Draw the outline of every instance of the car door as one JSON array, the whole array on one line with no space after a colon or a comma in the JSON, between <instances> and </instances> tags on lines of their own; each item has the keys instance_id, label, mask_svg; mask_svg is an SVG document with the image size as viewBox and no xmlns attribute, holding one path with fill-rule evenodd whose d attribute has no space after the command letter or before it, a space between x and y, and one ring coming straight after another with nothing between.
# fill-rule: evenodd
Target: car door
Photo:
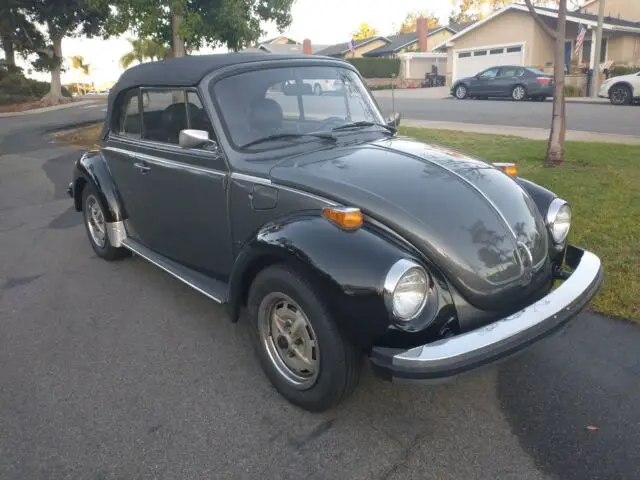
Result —
<instances>
[{"instance_id":1,"label":"car door","mask_svg":"<svg viewBox=\"0 0 640 480\"><path fill-rule=\"evenodd\" d=\"M140 212L136 224L142 241L147 247L164 256L191 268L221 279L227 278L232 266L231 238L227 210L226 184L229 171L222 151L218 148L213 128L196 90L192 89L155 89L142 89L143 131L136 158L140 166L136 171L141 191L145 197L146 211ZM178 145L179 131L186 128L203 129L208 131L213 142L201 148L183 148Z\"/></svg>"},{"instance_id":2,"label":"car door","mask_svg":"<svg viewBox=\"0 0 640 480\"><path fill-rule=\"evenodd\" d=\"M522 79L520 78L524 71L523 68L515 66L503 66L500 70L493 84L494 88L491 94L498 96L510 96L515 85Z\"/></svg>"},{"instance_id":3,"label":"car door","mask_svg":"<svg viewBox=\"0 0 640 480\"><path fill-rule=\"evenodd\" d=\"M472 81L471 84L471 89L470 94L481 96L482 95L487 95L494 91L495 87L493 84L499 71L499 67L493 67L479 73Z\"/></svg>"}]
</instances>

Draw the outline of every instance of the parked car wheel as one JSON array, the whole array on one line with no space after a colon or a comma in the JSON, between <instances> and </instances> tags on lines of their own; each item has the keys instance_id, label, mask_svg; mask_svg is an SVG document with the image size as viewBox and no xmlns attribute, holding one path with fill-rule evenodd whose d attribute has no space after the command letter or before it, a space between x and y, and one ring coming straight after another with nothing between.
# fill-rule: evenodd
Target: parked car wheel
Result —
<instances>
[{"instance_id":1,"label":"parked car wheel","mask_svg":"<svg viewBox=\"0 0 640 480\"><path fill-rule=\"evenodd\" d=\"M521 85L517 85L513 88L512 93L511 95L514 101L521 101L525 99L526 99L527 95L526 89Z\"/></svg>"},{"instance_id":2,"label":"parked car wheel","mask_svg":"<svg viewBox=\"0 0 640 480\"><path fill-rule=\"evenodd\" d=\"M314 87L314 91L315 95L319 96L323 94L322 88L320 84L315 84Z\"/></svg>"},{"instance_id":3,"label":"parked car wheel","mask_svg":"<svg viewBox=\"0 0 640 480\"><path fill-rule=\"evenodd\" d=\"M632 94L631 90L628 86L624 85L615 85L609 90L609 94L610 102L614 105L630 105L632 102Z\"/></svg>"},{"instance_id":4,"label":"parked car wheel","mask_svg":"<svg viewBox=\"0 0 640 480\"><path fill-rule=\"evenodd\" d=\"M128 250L121 248L117 248L111 245L107 232L105 209L95 189L92 185L88 184L84 187L83 194L83 213L85 226L90 243L94 251L99 257L109 261L120 259L129 255Z\"/></svg>"},{"instance_id":5,"label":"parked car wheel","mask_svg":"<svg viewBox=\"0 0 640 480\"><path fill-rule=\"evenodd\" d=\"M460 100L464 99L466 98L468 94L468 90L466 86L464 85L458 85L455 89L454 93L456 98Z\"/></svg>"},{"instance_id":6,"label":"parked car wheel","mask_svg":"<svg viewBox=\"0 0 640 480\"><path fill-rule=\"evenodd\" d=\"M323 411L333 406L349 395L358 383L361 358L359 351L348 341L332 319L321 299L314 293L314 289L304 277L288 266L275 265L259 273L251 285L248 298L248 307L255 347L266 375L279 393L292 403L310 411Z\"/></svg>"}]
</instances>

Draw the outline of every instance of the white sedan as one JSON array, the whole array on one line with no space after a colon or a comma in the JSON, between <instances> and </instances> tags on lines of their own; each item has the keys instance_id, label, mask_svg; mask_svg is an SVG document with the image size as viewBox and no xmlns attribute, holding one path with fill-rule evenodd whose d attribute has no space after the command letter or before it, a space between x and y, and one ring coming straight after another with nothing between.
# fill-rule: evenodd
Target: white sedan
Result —
<instances>
[{"instance_id":1,"label":"white sedan","mask_svg":"<svg viewBox=\"0 0 640 480\"><path fill-rule=\"evenodd\" d=\"M609 78L602 84L598 96L604 98L609 98L613 105L629 105L636 101L640 101L640 72L637 73Z\"/></svg>"}]
</instances>

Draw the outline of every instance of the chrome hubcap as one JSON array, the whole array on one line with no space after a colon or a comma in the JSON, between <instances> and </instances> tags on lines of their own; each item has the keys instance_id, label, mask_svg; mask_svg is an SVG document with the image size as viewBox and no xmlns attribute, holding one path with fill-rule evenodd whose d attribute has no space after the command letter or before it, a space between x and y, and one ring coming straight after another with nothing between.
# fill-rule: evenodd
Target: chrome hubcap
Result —
<instances>
[{"instance_id":1,"label":"chrome hubcap","mask_svg":"<svg viewBox=\"0 0 640 480\"><path fill-rule=\"evenodd\" d=\"M85 216L88 228L92 239L97 246L104 247L106 243L106 229L104 216L98 200L92 195L87 197L85 212Z\"/></svg>"},{"instance_id":2,"label":"chrome hubcap","mask_svg":"<svg viewBox=\"0 0 640 480\"><path fill-rule=\"evenodd\" d=\"M617 103L625 103L627 100L628 93L626 89L622 88L617 88L612 91L612 96L613 100Z\"/></svg>"},{"instance_id":3,"label":"chrome hubcap","mask_svg":"<svg viewBox=\"0 0 640 480\"><path fill-rule=\"evenodd\" d=\"M466 88L461 86L456 89L456 96L459 98L464 98L466 94Z\"/></svg>"},{"instance_id":4,"label":"chrome hubcap","mask_svg":"<svg viewBox=\"0 0 640 480\"><path fill-rule=\"evenodd\" d=\"M520 100L525 97L525 92L523 88L521 87L516 87L513 92L513 95L514 99L519 100Z\"/></svg>"},{"instance_id":5,"label":"chrome hubcap","mask_svg":"<svg viewBox=\"0 0 640 480\"><path fill-rule=\"evenodd\" d=\"M270 360L280 374L296 388L303 389L311 387L316 381L319 370L319 354L317 338L308 318L296 302L283 293L271 293L265 297L261 303L259 311L259 327L260 339Z\"/></svg>"}]
</instances>

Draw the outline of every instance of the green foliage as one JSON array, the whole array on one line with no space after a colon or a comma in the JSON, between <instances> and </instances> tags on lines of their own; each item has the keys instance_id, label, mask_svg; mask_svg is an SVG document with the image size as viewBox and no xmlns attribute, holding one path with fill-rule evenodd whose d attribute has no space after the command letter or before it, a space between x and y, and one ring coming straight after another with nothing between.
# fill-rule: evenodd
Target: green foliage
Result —
<instances>
[{"instance_id":1,"label":"green foliage","mask_svg":"<svg viewBox=\"0 0 640 480\"><path fill-rule=\"evenodd\" d=\"M582 95L582 89L576 86L572 85L566 85L564 86L565 96L568 97L581 97Z\"/></svg>"},{"instance_id":2,"label":"green foliage","mask_svg":"<svg viewBox=\"0 0 640 480\"><path fill-rule=\"evenodd\" d=\"M640 65L636 65L638 66L614 66L611 70L610 72L611 76L620 76L632 74L639 72L640 72Z\"/></svg>"},{"instance_id":3,"label":"green foliage","mask_svg":"<svg viewBox=\"0 0 640 480\"><path fill-rule=\"evenodd\" d=\"M290 10L294 0L245 0L241 2L234 0L173 0L169 2L159 2L155 0L87 0L99 9L113 7L105 28L109 34L118 35L130 30L139 38L149 38L161 45L172 45L172 36L171 21L172 15L182 15L182 21L177 34L184 40L187 50L194 50L206 45L212 47L225 45L234 50L240 49L249 41L255 42L265 34L259 25L264 21L273 21L282 32L292 21Z\"/></svg>"},{"instance_id":4,"label":"green foliage","mask_svg":"<svg viewBox=\"0 0 640 480\"><path fill-rule=\"evenodd\" d=\"M423 17L427 18L427 29L433 29L439 27L439 21L437 17L430 12L426 11L415 11L407 14L403 23L399 29L397 33L402 34L416 32L417 30L416 22L418 17Z\"/></svg>"},{"instance_id":5,"label":"green foliage","mask_svg":"<svg viewBox=\"0 0 640 480\"><path fill-rule=\"evenodd\" d=\"M353 36L354 40L361 40L376 36L378 35L378 31L374 28L372 28L367 22L362 22L359 26L357 31L353 32Z\"/></svg>"},{"instance_id":6,"label":"green foliage","mask_svg":"<svg viewBox=\"0 0 640 480\"><path fill-rule=\"evenodd\" d=\"M356 67L364 78L392 78L392 74L398 75L400 66L400 60L393 58L371 58L361 57L363 58L345 59Z\"/></svg>"},{"instance_id":7,"label":"green foliage","mask_svg":"<svg viewBox=\"0 0 640 480\"><path fill-rule=\"evenodd\" d=\"M50 89L50 83L26 78L19 69L8 71L5 66L0 66L0 105L14 104L19 103L38 100L48 93ZM71 97L69 90L63 87L62 92L63 96Z\"/></svg>"}]
</instances>

